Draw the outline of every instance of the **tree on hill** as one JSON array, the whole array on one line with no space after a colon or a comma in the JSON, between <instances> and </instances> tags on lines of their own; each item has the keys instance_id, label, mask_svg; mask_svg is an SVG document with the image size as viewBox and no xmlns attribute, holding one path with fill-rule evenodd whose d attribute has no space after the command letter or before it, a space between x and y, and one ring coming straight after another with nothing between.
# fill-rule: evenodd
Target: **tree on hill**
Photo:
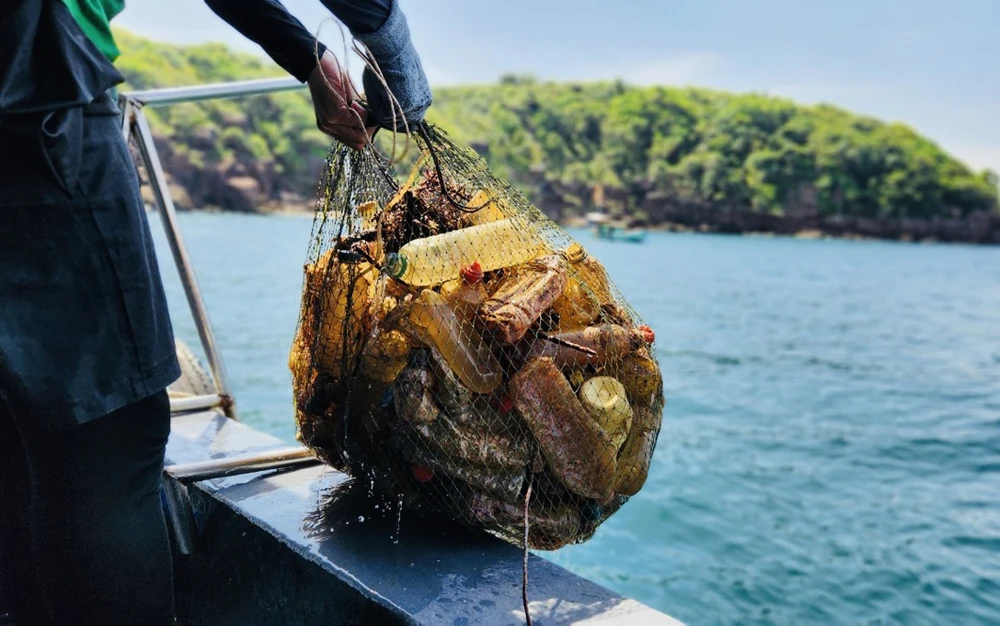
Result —
<instances>
[{"instance_id":1,"label":"tree on hill","mask_svg":"<svg viewBox=\"0 0 1000 626\"><path fill-rule=\"evenodd\" d=\"M589 210L596 185L607 198L621 198L621 211L635 213L650 194L677 203L782 215L807 193L812 196L819 214L873 218L963 216L976 212L998 212L997 173L975 172L905 125L858 116L829 105L801 106L788 100L756 94L735 94L695 88L631 87L618 81L583 83L548 83L523 75L505 75L497 84L438 88L427 119L445 128L457 142L476 146L497 173L512 180L532 195L543 185L558 189L571 212ZM273 178L266 192L273 196L287 191L310 197L330 140L316 129L308 96L304 91L225 101L185 104L151 110L154 131L182 161L196 167L230 167ZM283 75L281 70L257 57L232 51L219 44L184 46L155 43L120 30L116 32L123 53L118 65L131 88L142 89Z\"/></svg>"}]
</instances>

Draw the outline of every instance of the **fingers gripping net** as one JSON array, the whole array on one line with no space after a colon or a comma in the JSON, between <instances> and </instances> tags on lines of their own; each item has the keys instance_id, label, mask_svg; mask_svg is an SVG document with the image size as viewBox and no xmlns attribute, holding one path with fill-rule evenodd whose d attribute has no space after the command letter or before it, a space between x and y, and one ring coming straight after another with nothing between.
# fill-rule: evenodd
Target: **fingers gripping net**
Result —
<instances>
[{"instance_id":1,"label":"fingers gripping net","mask_svg":"<svg viewBox=\"0 0 1000 626\"><path fill-rule=\"evenodd\" d=\"M550 549L585 540L643 484L660 428L663 399L660 369L653 355L653 335L624 300L598 261L508 184L491 174L476 153L456 147L439 130L424 126L416 145L422 153L409 175L396 177L373 149L333 148L323 177L305 273L300 321L290 356L300 440L333 466L371 481L382 491L412 507L432 509L520 544L523 537L526 493L530 484L528 542L532 548Z\"/></svg>"}]
</instances>

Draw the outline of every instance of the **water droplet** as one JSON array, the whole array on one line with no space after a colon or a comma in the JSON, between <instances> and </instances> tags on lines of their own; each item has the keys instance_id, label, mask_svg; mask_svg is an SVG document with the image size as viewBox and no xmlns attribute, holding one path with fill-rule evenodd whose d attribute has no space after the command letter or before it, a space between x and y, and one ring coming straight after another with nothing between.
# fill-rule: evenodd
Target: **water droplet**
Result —
<instances>
[{"instance_id":1,"label":"water droplet","mask_svg":"<svg viewBox=\"0 0 1000 626\"><path fill-rule=\"evenodd\" d=\"M403 497L401 494L398 499L398 508L396 525L395 534L393 538L393 543L398 545L399 541L403 503Z\"/></svg>"},{"instance_id":2,"label":"water droplet","mask_svg":"<svg viewBox=\"0 0 1000 626\"><path fill-rule=\"evenodd\" d=\"M359 522L364 522L365 520L364 516L359 516L358 519Z\"/></svg>"}]
</instances>

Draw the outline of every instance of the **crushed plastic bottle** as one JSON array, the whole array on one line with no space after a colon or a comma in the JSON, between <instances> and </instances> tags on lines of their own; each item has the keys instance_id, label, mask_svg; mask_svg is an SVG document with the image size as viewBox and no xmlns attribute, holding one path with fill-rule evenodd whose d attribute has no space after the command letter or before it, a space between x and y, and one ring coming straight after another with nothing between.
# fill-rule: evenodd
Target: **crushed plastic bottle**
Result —
<instances>
[{"instance_id":1,"label":"crushed plastic bottle","mask_svg":"<svg viewBox=\"0 0 1000 626\"><path fill-rule=\"evenodd\" d=\"M662 386L661 378L658 366L650 357L647 349L643 348L633 353L628 355L618 367L617 374L620 381L626 390L632 403L645 406L651 405L660 391Z\"/></svg>"},{"instance_id":2,"label":"crushed plastic bottle","mask_svg":"<svg viewBox=\"0 0 1000 626\"><path fill-rule=\"evenodd\" d=\"M571 274L567 279L563 292L551 306L559 317L559 329L563 331L578 329L588 326L595 322L601 314L601 306L594 294L581 285L579 278Z\"/></svg>"},{"instance_id":3,"label":"crushed plastic bottle","mask_svg":"<svg viewBox=\"0 0 1000 626\"><path fill-rule=\"evenodd\" d=\"M510 379L510 393L515 406L534 436L552 472L569 491L583 497L604 501L612 494L613 480L616 468L616 455L608 436L587 413L574 393L570 384L550 358L531 359Z\"/></svg>"},{"instance_id":4,"label":"crushed plastic bottle","mask_svg":"<svg viewBox=\"0 0 1000 626\"><path fill-rule=\"evenodd\" d=\"M447 362L451 369L470 390L476 393L490 393L502 382L501 366L478 331L468 322L459 318L443 296L431 290L423 290L411 306L408 319L415 331L422 339L435 347Z\"/></svg>"},{"instance_id":5,"label":"crushed plastic bottle","mask_svg":"<svg viewBox=\"0 0 1000 626\"><path fill-rule=\"evenodd\" d=\"M370 378L379 382L390 383L394 381L406 366L412 346L404 334L397 330L383 330L374 339L368 342L361 358L361 373Z\"/></svg>"},{"instance_id":6,"label":"crushed plastic bottle","mask_svg":"<svg viewBox=\"0 0 1000 626\"><path fill-rule=\"evenodd\" d=\"M484 321L508 343L515 343L523 337L528 329L562 293L566 282L565 262L557 255L549 255L537 259L524 267L511 272L482 307Z\"/></svg>"},{"instance_id":7,"label":"crushed plastic bottle","mask_svg":"<svg viewBox=\"0 0 1000 626\"><path fill-rule=\"evenodd\" d=\"M614 480L614 489L617 494L631 496L640 490L646 479L662 419L662 406L660 407L637 407L633 416L633 424L619 454L621 458L630 460L628 464L623 464L616 468Z\"/></svg>"},{"instance_id":8,"label":"crushed plastic bottle","mask_svg":"<svg viewBox=\"0 0 1000 626\"><path fill-rule=\"evenodd\" d=\"M289 365L293 372L303 372L309 365L316 370L338 378L341 374L346 356L348 366L357 356L358 348L370 330L369 308L376 289L377 271L368 263L347 264L334 262L332 249L305 270L305 288L304 299L320 302L315 308L318 313L318 319L302 319L289 359ZM340 349L346 344L348 348L346 354Z\"/></svg>"},{"instance_id":9,"label":"crushed plastic bottle","mask_svg":"<svg viewBox=\"0 0 1000 626\"><path fill-rule=\"evenodd\" d=\"M394 278L410 285L427 286L439 284L459 277L462 268L478 262L483 272L524 264L548 252L545 241L521 219L504 219L498 221L413 240L401 247L398 253L387 254L385 271Z\"/></svg>"},{"instance_id":10,"label":"crushed plastic bottle","mask_svg":"<svg viewBox=\"0 0 1000 626\"><path fill-rule=\"evenodd\" d=\"M560 367L578 368L588 365L602 366L620 360L626 356L632 348L633 339L628 330L621 326L613 324L604 324L574 331L549 333L544 337L536 339L529 352L529 357L550 357Z\"/></svg>"}]
</instances>

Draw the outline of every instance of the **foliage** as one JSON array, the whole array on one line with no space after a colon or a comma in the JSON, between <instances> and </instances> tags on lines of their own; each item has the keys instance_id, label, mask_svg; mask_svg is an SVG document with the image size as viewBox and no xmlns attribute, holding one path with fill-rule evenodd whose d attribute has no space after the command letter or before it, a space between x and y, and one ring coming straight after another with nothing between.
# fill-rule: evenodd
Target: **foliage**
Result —
<instances>
[{"instance_id":1,"label":"foliage","mask_svg":"<svg viewBox=\"0 0 1000 626\"><path fill-rule=\"evenodd\" d=\"M997 175L989 171L977 174L908 127L856 116L828 105L802 106L787 100L754 94L736 95L702 89L624 86L619 83L560 84L508 77L498 85L457 87L438 90L429 117L450 130L460 141L488 146L491 165L518 179L518 172L544 171L546 179L571 187L601 185L632 195L656 191L679 202L726 206L779 214L806 189L815 191L819 213L877 217L928 217L936 215L963 215L976 210L997 210Z\"/></svg>"},{"instance_id":2,"label":"foliage","mask_svg":"<svg viewBox=\"0 0 1000 626\"><path fill-rule=\"evenodd\" d=\"M534 194L543 184L558 185L567 204L586 210L594 186L628 199L625 210L636 212L643 197L653 192L683 203L732 207L780 215L805 192L813 192L819 213L874 217L921 217L961 215L980 210L998 211L997 173L976 173L906 126L857 116L829 105L802 106L783 99L754 94L738 95L696 88L630 87L618 81L577 84L544 82L522 75L506 75L496 84L436 89L428 119L443 126L457 142L471 145L485 155L492 168ZM331 142L316 129L308 94L301 91L261 97L156 108L155 130L192 155L192 162L210 164L225 158L272 160L285 188L308 196L315 187L317 165ZM182 46L154 43L118 30L117 35L123 54L118 64L131 88L148 88L282 75L280 70L254 56L233 52L218 44Z\"/></svg>"},{"instance_id":3,"label":"foliage","mask_svg":"<svg viewBox=\"0 0 1000 626\"><path fill-rule=\"evenodd\" d=\"M277 174L275 192L292 191L308 197L314 193L319 168L332 141L316 128L312 105L307 92L303 90L234 100L217 100L152 108L147 111L154 134L168 143L176 154L182 155L195 167L218 167L234 161L250 165L249 172L262 171L266 165ZM220 44L181 46L153 42L117 29L115 35L123 54L116 64L127 81L121 90L144 89L285 76L282 70L256 56L235 52Z\"/></svg>"}]
</instances>

